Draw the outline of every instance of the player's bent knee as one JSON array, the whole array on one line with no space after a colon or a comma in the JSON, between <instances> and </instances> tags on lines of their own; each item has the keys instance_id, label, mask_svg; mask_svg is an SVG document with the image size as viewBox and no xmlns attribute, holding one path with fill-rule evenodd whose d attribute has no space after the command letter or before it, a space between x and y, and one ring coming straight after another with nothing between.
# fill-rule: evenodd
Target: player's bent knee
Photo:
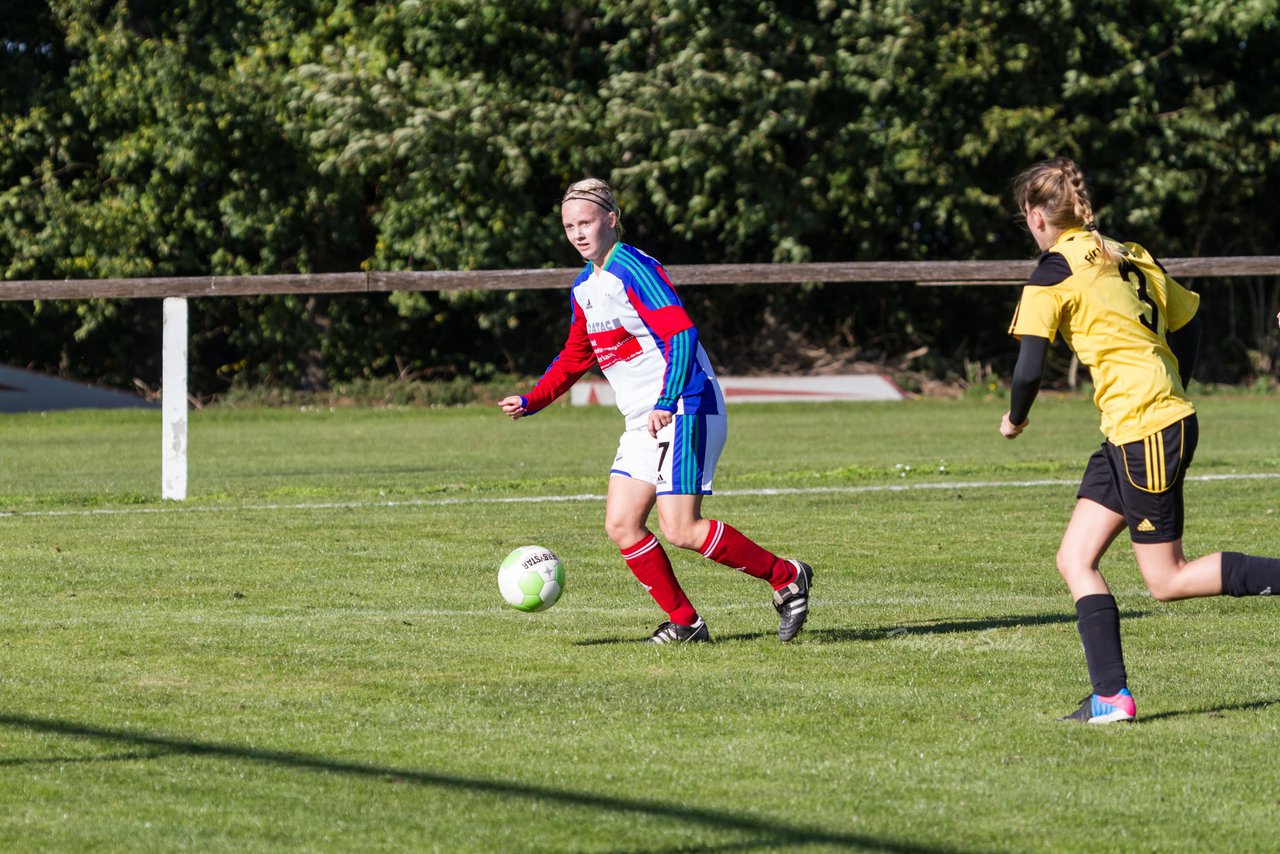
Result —
<instances>
[{"instance_id":1,"label":"player's bent knee","mask_svg":"<svg viewBox=\"0 0 1280 854\"><path fill-rule=\"evenodd\" d=\"M606 519L605 524L605 531L608 537L620 548L625 548L639 541L644 536L644 532L632 524L625 522Z\"/></svg>"},{"instance_id":2,"label":"player's bent knee","mask_svg":"<svg viewBox=\"0 0 1280 854\"><path fill-rule=\"evenodd\" d=\"M687 550L695 550L699 549L701 544L696 542L692 536L682 534L668 534L664 531L664 538L674 547Z\"/></svg>"},{"instance_id":3,"label":"player's bent knee","mask_svg":"<svg viewBox=\"0 0 1280 854\"><path fill-rule=\"evenodd\" d=\"M1078 595L1083 591L1093 590L1097 585L1099 577L1097 570L1090 563L1077 560L1064 559L1060 554L1057 566L1060 575L1066 584L1069 590Z\"/></svg>"},{"instance_id":4,"label":"player's bent knee","mask_svg":"<svg viewBox=\"0 0 1280 854\"><path fill-rule=\"evenodd\" d=\"M1147 579L1147 587L1153 597L1160 602L1171 602L1190 597L1182 588L1175 573L1168 577L1153 579Z\"/></svg>"},{"instance_id":5,"label":"player's bent knee","mask_svg":"<svg viewBox=\"0 0 1280 854\"><path fill-rule=\"evenodd\" d=\"M1091 567L1085 565L1080 561L1071 557L1070 555L1059 552L1055 563L1060 574L1065 580L1069 581L1074 577L1086 574L1093 571Z\"/></svg>"},{"instance_id":6,"label":"player's bent knee","mask_svg":"<svg viewBox=\"0 0 1280 854\"><path fill-rule=\"evenodd\" d=\"M1177 601L1185 597L1163 588L1149 588L1155 600L1159 602L1165 603Z\"/></svg>"},{"instance_id":7,"label":"player's bent knee","mask_svg":"<svg viewBox=\"0 0 1280 854\"><path fill-rule=\"evenodd\" d=\"M1143 579L1150 593L1159 602L1170 602L1188 598L1192 595L1186 591L1183 579L1176 567L1164 567L1154 570L1149 567L1143 570Z\"/></svg>"},{"instance_id":8,"label":"player's bent knee","mask_svg":"<svg viewBox=\"0 0 1280 854\"><path fill-rule=\"evenodd\" d=\"M685 549L696 550L701 547L702 543L696 541L695 528L691 525L686 526L662 526L661 530L664 539L674 547Z\"/></svg>"}]
</instances>

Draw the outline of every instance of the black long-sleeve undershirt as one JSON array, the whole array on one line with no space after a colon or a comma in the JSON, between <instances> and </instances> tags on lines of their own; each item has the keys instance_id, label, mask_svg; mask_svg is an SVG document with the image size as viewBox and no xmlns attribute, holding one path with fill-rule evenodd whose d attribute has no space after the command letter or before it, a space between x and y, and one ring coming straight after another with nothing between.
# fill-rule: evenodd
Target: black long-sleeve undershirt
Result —
<instances>
[{"instance_id":1,"label":"black long-sleeve undershirt","mask_svg":"<svg viewBox=\"0 0 1280 854\"><path fill-rule=\"evenodd\" d=\"M1018 358L1014 368L1011 384L1009 418L1012 424L1020 425L1026 422L1032 405L1037 395L1041 385L1045 363L1050 342L1048 338L1024 334L1021 338Z\"/></svg>"},{"instance_id":2,"label":"black long-sleeve undershirt","mask_svg":"<svg viewBox=\"0 0 1280 854\"><path fill-rule=\"evenodd\" d=\"M1191 378L1198 359L1199 346L1203 331L1203 323L1199 316L1194 316L1189 322L1174 332L1169 332L1166 336L1167 342L1178 364L1179 376L1185 391Z\"/></svg>"}]
</instances>

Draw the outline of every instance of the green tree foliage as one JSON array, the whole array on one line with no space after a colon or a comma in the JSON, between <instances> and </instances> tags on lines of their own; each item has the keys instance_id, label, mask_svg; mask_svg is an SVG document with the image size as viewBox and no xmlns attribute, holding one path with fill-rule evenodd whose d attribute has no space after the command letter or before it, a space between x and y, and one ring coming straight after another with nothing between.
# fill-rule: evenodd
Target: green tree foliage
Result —
<instances>
[{"instance_id":1,"label":"green tree foliage","mask_svg":"<svg viewBox=\"0 0 1280 854\"><path fill-rule=\"evenodd\" d=\"M1035 248L1012 222L1007 183L1023 164L1062 153L1080 159L1090 176L1104 229L1168 255L1274 254L1280 244L1271 202L1280 190L1280 39L1276 0L1103 0L788 2L474 0L146 2L139 0L0 1L0 269L5 279L553 266L577 264L555 221L559 193L585 174L610 178L622 199L628 239L668 262L1030 258ZM443 377L541 369L556 348L567 312L563 293L516 292L199 300L193 304L193 386L203 394L253 382L318 387L336 379L407 374ZM690 289L685 295L720 361L737 370L767 365L771 354L840 346L883 359L928 346L927 366L940 374L1009 357L1005 328L1013 291L815 284L801 288ZM158 307L152 302L0 303L0 358L118 383L158 377ZM1206 369L1225 380L1274 367L1266 333L1279 300L1274 280L1205 284L1211 336Z\"/></svg>"}]
</instances>

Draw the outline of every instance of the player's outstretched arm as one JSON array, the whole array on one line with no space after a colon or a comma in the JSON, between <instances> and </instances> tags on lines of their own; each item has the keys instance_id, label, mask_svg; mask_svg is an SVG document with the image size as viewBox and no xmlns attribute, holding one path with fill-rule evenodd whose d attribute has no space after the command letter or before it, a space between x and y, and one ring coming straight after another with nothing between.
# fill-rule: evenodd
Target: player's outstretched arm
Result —
<instances>
[{"instance_id":1,"label":"player's outstretched arm","mask_svg":"<svg viewBox=\"0 0 1280 854\"><path fill-rule=\"evenodd\" d=\"M520 395L509 396L500 401L499 405L505 414L513 420L517 420L526 414L526 406L525 399L521 396Z\"/></svg>"}]
</instances>

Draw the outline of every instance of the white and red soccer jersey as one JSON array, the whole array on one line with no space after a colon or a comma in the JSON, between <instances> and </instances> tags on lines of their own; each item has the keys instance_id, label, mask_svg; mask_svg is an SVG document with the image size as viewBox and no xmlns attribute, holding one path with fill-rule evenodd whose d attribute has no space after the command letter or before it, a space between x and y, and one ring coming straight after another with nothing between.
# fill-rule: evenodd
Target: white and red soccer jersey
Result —
<instances>
[{"instance_id":1,"label":"white and red soccer jersey","mask_svg":"<svg viewBox=\"0 0 1280 854\"><path fill-rule=\"evenodd\" d=\"M659 261L627 244L617 243L600 269L589 263L575 280L571 294L572 322L565 346L524 400L529 415L545 407L570 388L591 366L598 364L615 392L616 401L629 429L645 425L653 408L680 414L724 414L724 398L709 360L698 339L696 330Z\"/></svg>"}]
</instances>

